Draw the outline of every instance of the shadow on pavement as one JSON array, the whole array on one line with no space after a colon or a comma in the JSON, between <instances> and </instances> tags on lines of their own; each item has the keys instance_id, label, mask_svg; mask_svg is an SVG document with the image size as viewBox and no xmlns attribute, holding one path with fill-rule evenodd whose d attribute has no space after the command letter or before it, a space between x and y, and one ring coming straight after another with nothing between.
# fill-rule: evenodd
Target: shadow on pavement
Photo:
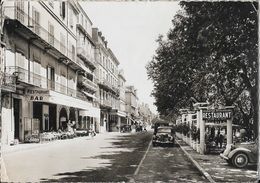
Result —
<instances>
[{"instance_id":1,"label":"shadow on pavement","mask_svg":"<svg viewBox=\"0 0 260 183\"><path fill-rule=\"evenodd\" d=\"M104 160L103 163L99 163L100 167L99 168L89 169L88 165L86 165L86 169L80 171L74 172L69 172L61 173L54 175L58 179L41 179L41 181L48 182L121 182L125 182L129 181L143 156L143 154L146 150L147 146L148 146L151 139L151 135L147 133L146 134L130 135L125 136L117 138L109 138L109 141L113 139L117 141L112 142L112 147L103 147L106 148L110 148L114 152L109 151L105 152L100 155L92 157L80 157L83 159L100 160ZM104 161L108 162L110 163L104 163Z\"/></svg>"}]
</instances>

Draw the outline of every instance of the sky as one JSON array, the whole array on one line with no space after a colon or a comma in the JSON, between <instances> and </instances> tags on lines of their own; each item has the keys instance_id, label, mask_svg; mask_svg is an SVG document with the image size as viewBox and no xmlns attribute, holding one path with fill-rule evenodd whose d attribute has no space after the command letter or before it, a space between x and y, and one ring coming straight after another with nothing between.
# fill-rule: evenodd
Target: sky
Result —
<instances>
[{"instance_id":1,"label":"sky","mask_svg":"<svg viewBox=\"0 0 260 183\"><path fill-rule=\"evenodd\" d=\"M108 42L108 46L113 52L119 61L120 62L119 69L123 69L126 80L126 85L134 85L137 90L137 94L140 103L147 103L153 113L157 113L157 109L154 104L155 100L151 95L153 88L152 80L148 80L147 72L145 67L149 61L151 61L156 49L159 45L155 42L159 35L166 35L169 30L172 26L172 22L171 21L176 13L180 8L177 2L164 2L166 1L156 2L100 2L86 1L80 3L93 23L93 27L97 27Z\"/></svg>"}]
</instances>

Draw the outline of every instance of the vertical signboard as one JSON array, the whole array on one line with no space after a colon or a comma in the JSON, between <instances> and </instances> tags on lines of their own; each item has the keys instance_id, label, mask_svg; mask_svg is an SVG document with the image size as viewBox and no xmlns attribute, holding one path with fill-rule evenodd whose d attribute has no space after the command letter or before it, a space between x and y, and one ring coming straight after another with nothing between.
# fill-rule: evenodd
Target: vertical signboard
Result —
<instances>
[{"instance_id":1,"label":"vertical signboard","mask_svg":"<svg viewBox=\"0 0 260 183\"><path fill-rule=\"evenodd\" d=\"M34 142L40 142L40 123L39 119L31 118L25 118L24 125L24 141L29 143Z\"/></svg>"}]
</instances>

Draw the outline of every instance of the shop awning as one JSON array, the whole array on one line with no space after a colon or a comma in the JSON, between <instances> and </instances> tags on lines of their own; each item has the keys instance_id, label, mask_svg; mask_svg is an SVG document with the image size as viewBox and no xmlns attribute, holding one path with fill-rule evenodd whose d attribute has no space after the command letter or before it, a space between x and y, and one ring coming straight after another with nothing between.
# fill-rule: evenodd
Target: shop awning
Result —
<instances>
[{"instance_id":1,"label":"shop awning","mask_svg":"<svg viewBox=\"0 0 260 183\"><path fill-rule=\"evenodd\" d=\"M95 107L91 107L87 110L80 110L79 113L80 116L88 116L98 118L100 118L100 109Z\"/></svg>"},{"instance_id":2,"label":"shop awning","mask_svg":"<svg viewBox=\"0 0 260 183\"><path fill-rule=\"evenodd\" d=\"M92 107L92 103L85 101L82 100L78 98L73 97L56 92L51 90L35 88L27 88L25 92L25 95L29 101L38 102L43 102L57 104L80 109L87 110Z\"/></svg>"},{"instance_id":3,"label":"shop awning","mask_svg":"<svg viewBox=\"0 0 260 183\"><path fill-rule=\"evenodd\" d=\"M51 103L63 105L72 107L80 109L84 109L87 110L92 107L92 104L88 102L81 100L77 98L72 97L59 93L53 91L49 91L50 96L49 98L49 102Z\"/></svg>"},{"instance_id":4,"label":"shop awning","mask_svg":"<svg viewBox=\"0 0 260 183\"><path fill-rule=\"evenodd\" d=\"M113 110L112 108L112 111L109 113L112 115L116 115L122 117L126 117L126 113L122 111L120 111L116 109Z\"/></svg>"},{"instance_id":5,"label":"shop awning","mask_svg":"<svg viewBox=\"0 0 260 183\"><path fill-rule=\"evenodd\" d=\"M84 91L83 92L84 94L94 99L97 99L95 96Z\"/></svg>"}]
</instances>

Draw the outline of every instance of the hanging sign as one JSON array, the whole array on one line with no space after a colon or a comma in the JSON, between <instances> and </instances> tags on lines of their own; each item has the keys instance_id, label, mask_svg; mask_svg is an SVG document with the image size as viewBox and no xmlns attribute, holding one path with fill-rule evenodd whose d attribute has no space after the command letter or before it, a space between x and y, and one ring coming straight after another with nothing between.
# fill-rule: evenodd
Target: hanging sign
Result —
<instances>
[{"instance_id":1,"label":"hanging sign","mask_svg":"<svg viewBox=\"0 0 260 183\"><path fill-rule=\"evenodd\" d=\"M214 121L220 121L227 120L232 118L232 114L233 115L231 110L214 110L210 111L203 111L203 116L202 114L203 120Z\"/></svg>"}]
</instances>

